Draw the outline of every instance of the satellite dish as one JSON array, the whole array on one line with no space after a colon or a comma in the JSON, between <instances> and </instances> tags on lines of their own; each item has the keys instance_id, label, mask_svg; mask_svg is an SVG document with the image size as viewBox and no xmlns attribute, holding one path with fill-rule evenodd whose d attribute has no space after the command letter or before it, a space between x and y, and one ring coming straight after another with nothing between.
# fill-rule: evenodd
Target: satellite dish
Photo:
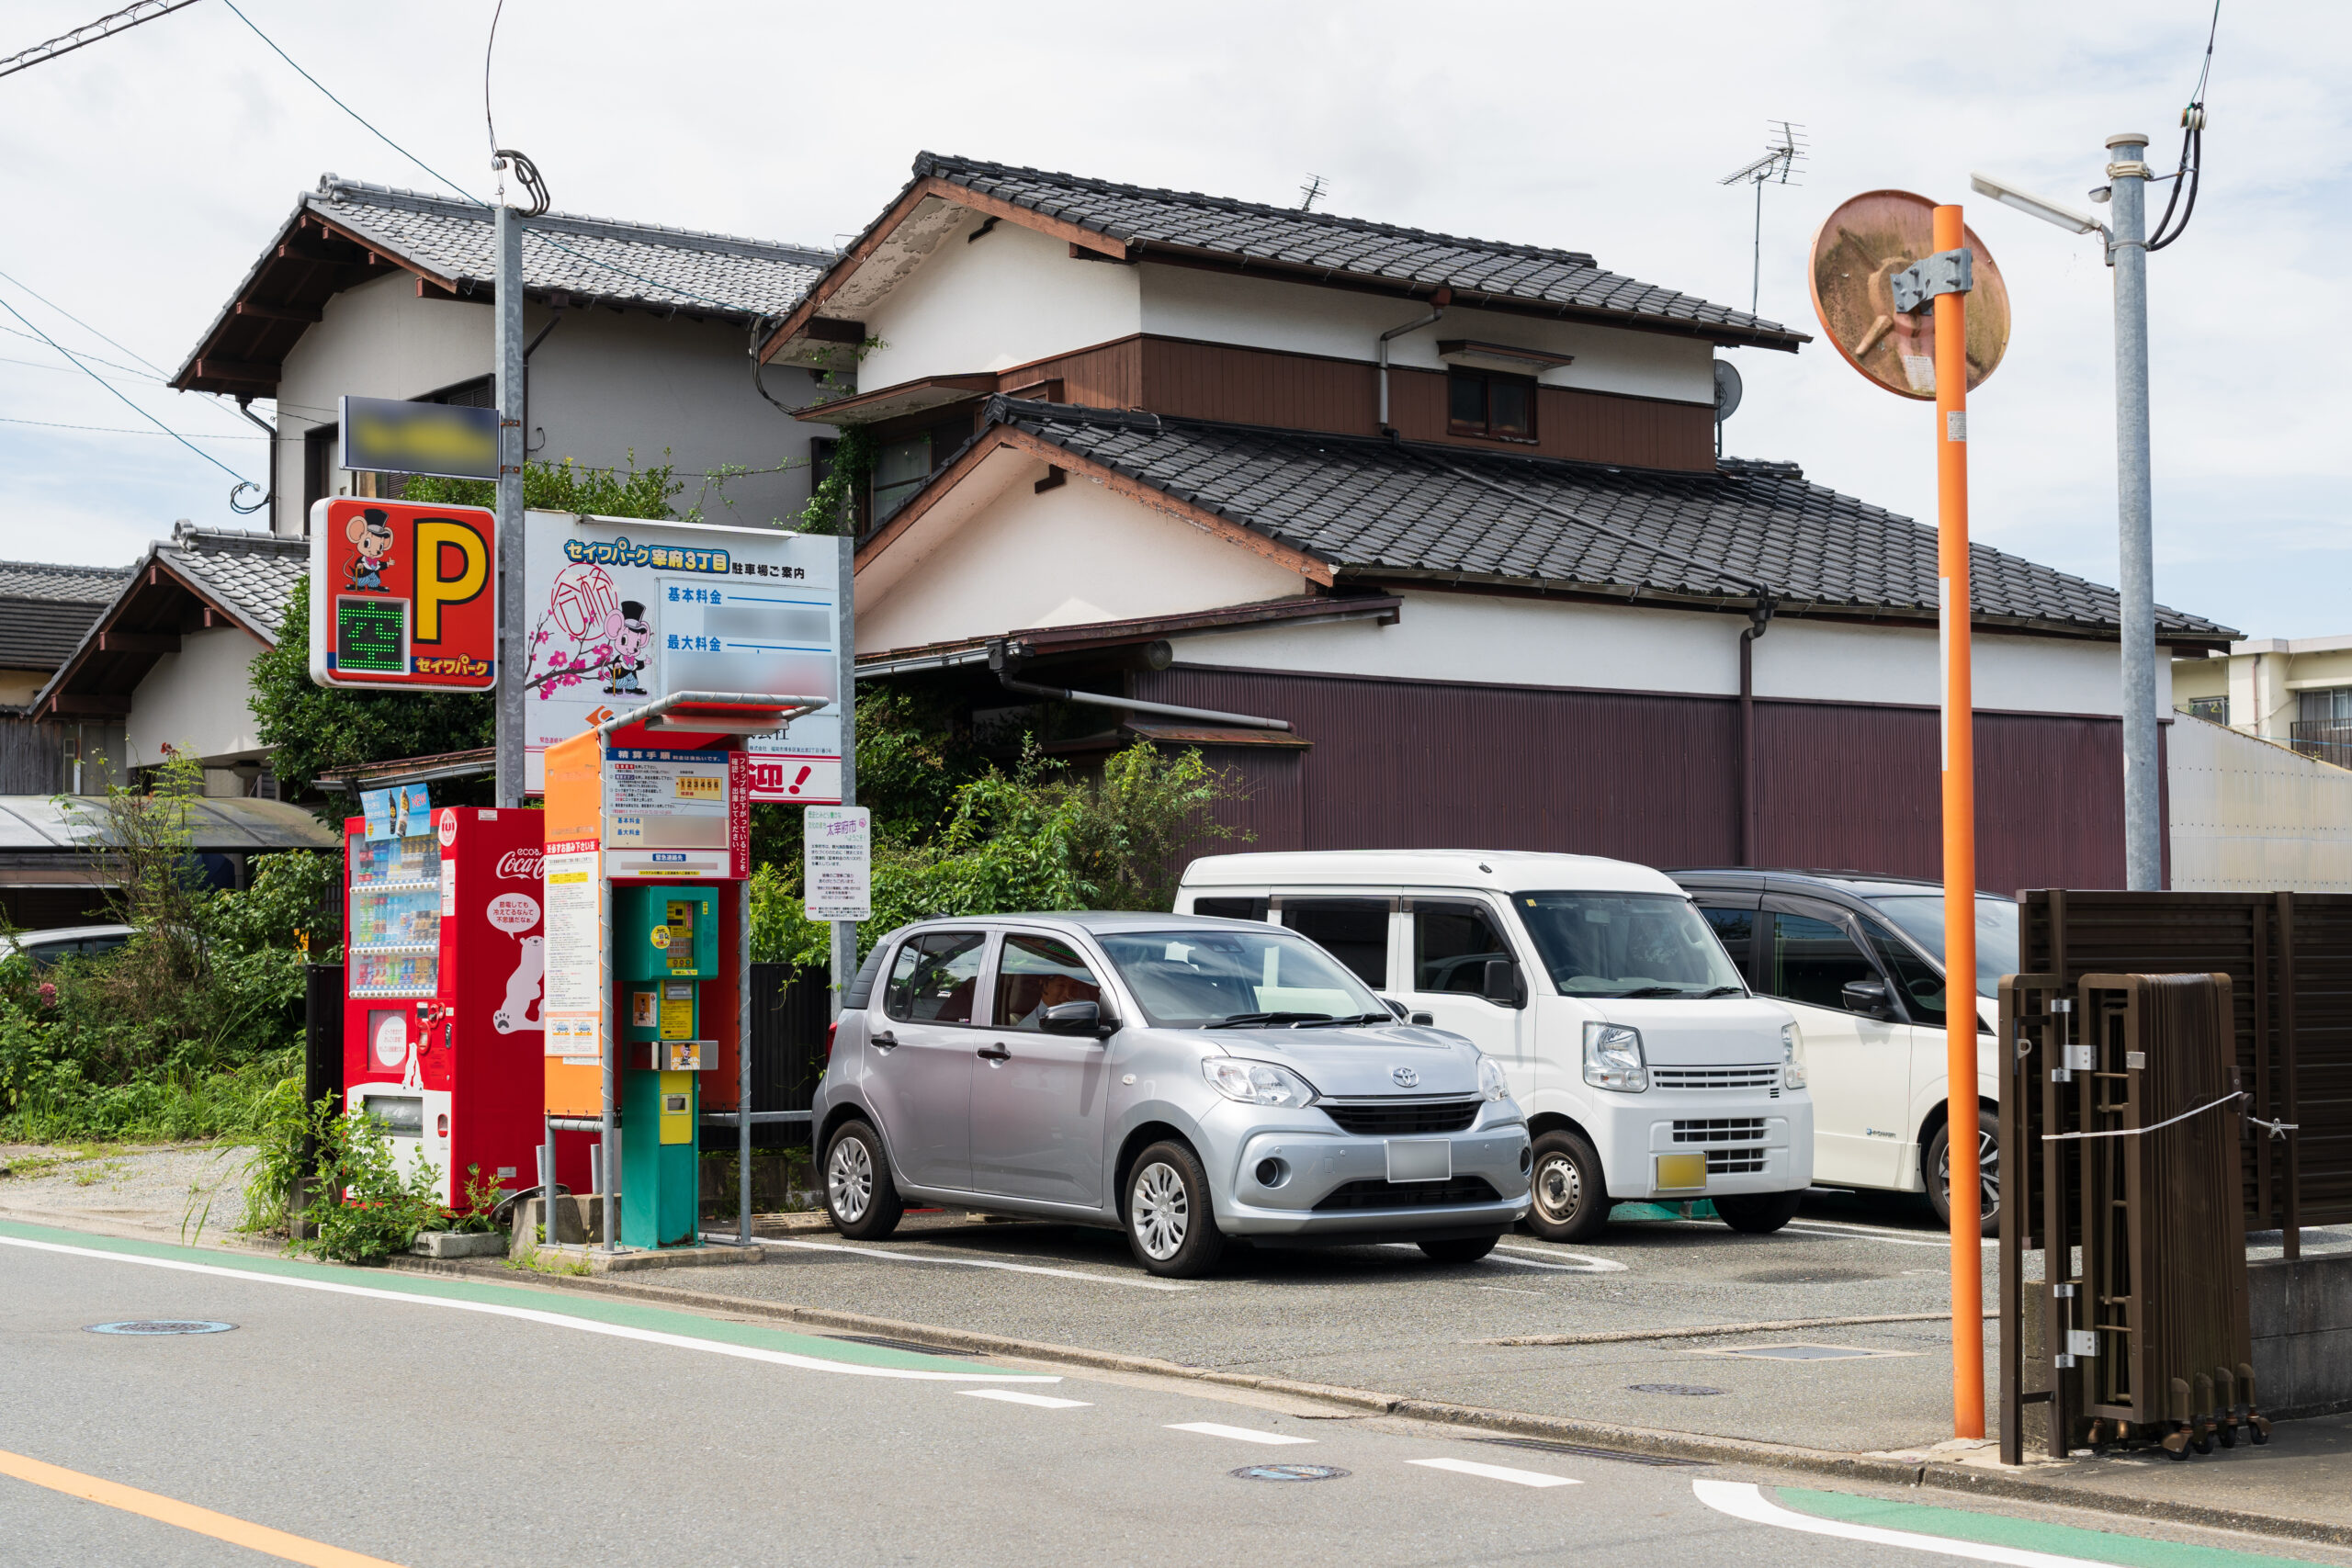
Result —
<instances>
[{"instance_id":1,"label":"satellite dish","mask_svg":"<svg viewBox=\"0 0 2352 1568\"><path fill-rule=\"evenodd\" d=\"M1718 359L1713 362L1715 396L1715 419L1718 425L1727 421L1740 405L1743 393L1742 378L1734 366L1725 361Z\"/></svg>"},{"instance_id":2,"label":"satellite dish","mask_svg":"<svg viewBox=\"0 0 2352 1568\"><path fill-rule=\"evenodd\" d=\"M1912 193L1881 189L1852 197L1828 215L1812 246L1810 271L1814 306L1826 333L1849 364L1873 382L1899 395L1925 400L1935 398L1933 307L1907 316L1894 310L1892 277L1932 253L1932 201ZM1971 390L1990 375L2004 355L2010 327L2010 306L2004 281L1986 247L1972 229L1964 229L1965 243L1973 254L1973 288L1968 298L1966 360Z\"/></svg>"}]
</instances>

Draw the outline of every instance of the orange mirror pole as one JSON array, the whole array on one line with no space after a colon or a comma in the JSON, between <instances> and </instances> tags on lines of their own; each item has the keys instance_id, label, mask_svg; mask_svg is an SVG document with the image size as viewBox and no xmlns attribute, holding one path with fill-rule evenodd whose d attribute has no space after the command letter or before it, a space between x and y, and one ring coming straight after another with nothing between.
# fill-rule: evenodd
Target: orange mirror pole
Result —
<instances>
[{"instance_id":1,"label":"orange mirror pole","mask_svg":"<svg viewBox=\"0 0 2352 1568\"><path fill-rule=\"evenodd\" d=\"M1943 663L1941 809L1942 815L1947 1043L1951 1287L1955 1438L1980 1438L1985 1434L1977 1080L1975 864L1966 425L1968 295L1951 291L1933 298L1939 489L1939 570ZM1959 205L1934 208L1932 243L1937 253L1962 250L1968 243Z\"/></svg>"}]
</instances>

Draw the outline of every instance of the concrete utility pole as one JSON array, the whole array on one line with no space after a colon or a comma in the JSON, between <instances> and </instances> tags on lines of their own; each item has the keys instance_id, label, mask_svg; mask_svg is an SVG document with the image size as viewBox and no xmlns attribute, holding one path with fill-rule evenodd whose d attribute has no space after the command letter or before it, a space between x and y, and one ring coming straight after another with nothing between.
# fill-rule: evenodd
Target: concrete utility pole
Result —
<instances>
[{"instance_id":1,"label":"concrete utility pole","mask_svg":"<svg viewBox=\"0 0 2352 1568\"><path fill-rule=\"evenodd\" d=\"M2154 613L2144 198L2149 169L2144 158L2148 138L2143 133L2123 133L2107 139L2113 218L2109 252L2114 275L2120 580L2127 887L2133 891L2162 887L2162 823Z\"/></svg>"},{"instance_id":2,"label":"concrete utility pole","mask_svg":"<svg viewBox=\"0 0 2352 1568\"><path fill-rule=\"evenodd\" d=\"M499 663L494 752L496 799L501 808L520 807L525 795L525 621L523 603L524 522L523 467L525 459L526 381L522 241L526 214L502 202L494 209L496 398L500 419L495 507L497 520L496 585L499 627Z\"/></svg>"},{"instance_id":3,"label":"concrete utility pole","mask_svg":"<svg viewBox=\"0 0 2352 1568\"><path fill-rule=\"evenodd\" d=\"M854 560L856 542L854 528L838 538L837 599L840 772L840 805L850 807L856 804L854 751L856 736L854 616ZM837 920L831 922L831 1015L838 1020L846 990L858 967L857 921ZM849 514L843 508L845 525Z\"/></svg>"}]
</instances>

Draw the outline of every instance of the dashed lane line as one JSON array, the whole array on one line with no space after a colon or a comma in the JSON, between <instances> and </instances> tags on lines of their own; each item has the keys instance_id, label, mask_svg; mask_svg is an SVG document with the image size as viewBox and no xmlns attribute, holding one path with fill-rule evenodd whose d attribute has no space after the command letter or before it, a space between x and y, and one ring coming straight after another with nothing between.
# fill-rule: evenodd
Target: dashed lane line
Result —
<instances>
[{"instance_id":1,"label":"dashed lane line","mask_svg":"<svg viewBox=\"0 0 2352 1568\"><path fill-rule=\"evenodd\" d=\"M1167 1429L1176 1430L1265 1445L1312 1445L1317 1439L1259 1429L1242 1427L1211 1422L1169 1424Z\"/></svg>"},{"instance_id":2,"label":"dashed lane line","mask_svg":"<svg viewBox=\"0 0 2352 1568\"><path fill-rule=\"evenodd\" d=\"M1046 1409L1091 1408L1090 1403L1042 1395L1001 1388L959 1389L959 1393L968 1396Z\"/></svg>"},{"instance_id":3,"label":"dashed lane line","mask_svg":"<svg viewBox=\"0 0 2352 1568\"><path fill-rule=\"evenodd\" d=\"M762 1246L835 1252L909 1263L967 1267L1073 1280L1086 1282L1167 1292L1189 1292L1196 1287L1173 1281L1090 1273L1078 1270L943 1255L904 1253L876 1248L792 1239L763 1238Z\"/></svg>"},{"instance_id":4,"label":"dashed lane line","mask_svg":"<svg viewBox=\"0 0 2352 1568\"><path fill-rule=\"evenodd\" d=\"M1576 1479L1453 1458L1428 1458L1406 1461L1409 1464L1538 1488L1570 1486L1583 1483Z\"/></svg>"}]
</instances>

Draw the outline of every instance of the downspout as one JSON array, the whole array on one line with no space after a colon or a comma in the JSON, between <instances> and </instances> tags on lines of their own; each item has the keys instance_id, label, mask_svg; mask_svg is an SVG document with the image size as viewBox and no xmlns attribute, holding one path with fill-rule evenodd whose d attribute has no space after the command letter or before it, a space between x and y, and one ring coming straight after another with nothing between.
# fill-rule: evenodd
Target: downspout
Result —
<instances>
[{"instance_id":1,"label":"downspout","mask_svg":"<svg viewBox=\"0 0 2352 1568\"><path fill-rule=\"evenodd\" d=\"M259 488L247 480L241 480L232 490L229 504L233 512L248 515L272 507L276 472L277 428L251 412L251 395L238 395L235 400L238 413L265 432L269 440L267 464L271 482L259 501L247 505L237 500L245 491ZM276 533L274 512L269 521L270 532ZM307 518L303 527L307 534Z\"/></svg>"},{"instance_id":2,"label":"downspout","mask_svg":"<svg viewBox=\"0 0 2352 1568\"><path fill-rule=\"evenodd\" d=\"M1739 864L1751 867L1757 863L1760 833L1755 729L1752 651L1754 642L1765 635L1776 608L1775 600L1765 596L1751 611L1751 625L1740 632L1738 662L1740 744L1738 793L1739 802Z\"/></svg>"},{"instance_id":3,"label":"downspout","mask_svg":"<svg viewBox=\"0 0 2352 1568\"><path fill-rule=\"evenodd\" d=\"M1380 333L1377 344L1378 389L1378 431L1383 434L1391 434L1389 386L1389 343L1395 338L1436 323L1441 320L1452 298L1450 288L1441 287L1432 293L1430 313Z\"/></svg>"}]
</instances>

